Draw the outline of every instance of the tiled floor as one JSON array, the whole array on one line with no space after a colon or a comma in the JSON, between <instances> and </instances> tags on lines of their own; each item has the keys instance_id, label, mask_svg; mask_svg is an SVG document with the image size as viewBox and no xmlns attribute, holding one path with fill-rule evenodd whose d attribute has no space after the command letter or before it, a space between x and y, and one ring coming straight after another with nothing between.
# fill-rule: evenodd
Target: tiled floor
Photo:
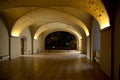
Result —
<instances>
[{"instance_id":1,"label":"tiled floor","mask_svg":"<svg viewBox=\"0 0 120 80\"><path fill-rule=\"evenodd\" d=\"M10 61L6 61L0 62L0 80L110 80L99 70L98 65L98 64L90 62L87 60L85 55L71 52L42 52L42 53L34 55L25 55L18 58L14 59Z\"/></svg>"}]
</instances>

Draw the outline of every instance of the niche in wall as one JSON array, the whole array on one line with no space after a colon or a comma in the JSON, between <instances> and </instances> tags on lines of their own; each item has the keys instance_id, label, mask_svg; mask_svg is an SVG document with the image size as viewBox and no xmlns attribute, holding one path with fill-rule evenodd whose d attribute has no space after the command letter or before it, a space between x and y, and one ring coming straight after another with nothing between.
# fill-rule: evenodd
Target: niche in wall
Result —
<instances>
[{"instance_id":1,"label":"niche in wall","mask_svg":"<svg viewBox=\"0 0 120 80\"><path fill-rule=\"evenodd\" d=\"M48 50L76 50L77 48L77 41L75 37L75 36L68 32L60 31L55 32L51 33L48 35L47 36L45 39L45 49Z\"/></svg>"}]
</instances>

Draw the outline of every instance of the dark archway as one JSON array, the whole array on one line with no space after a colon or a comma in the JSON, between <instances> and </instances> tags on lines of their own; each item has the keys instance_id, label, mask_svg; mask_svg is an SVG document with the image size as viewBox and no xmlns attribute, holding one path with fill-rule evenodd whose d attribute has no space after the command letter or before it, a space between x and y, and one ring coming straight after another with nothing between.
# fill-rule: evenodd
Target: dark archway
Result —
<instances>
[{"instance_id":1,"label":"dark archway","mask_svg":"<svg viewBox=\"0 0 120 80\"><path fill-rule=\"evenodd\" d=\"M48 35L47 36L45 39L45 49L48 50L77 50L77 42L76 37L68 32L60 31L56 31L58 32L54 32Z\"/></svg>"}]
</instances>

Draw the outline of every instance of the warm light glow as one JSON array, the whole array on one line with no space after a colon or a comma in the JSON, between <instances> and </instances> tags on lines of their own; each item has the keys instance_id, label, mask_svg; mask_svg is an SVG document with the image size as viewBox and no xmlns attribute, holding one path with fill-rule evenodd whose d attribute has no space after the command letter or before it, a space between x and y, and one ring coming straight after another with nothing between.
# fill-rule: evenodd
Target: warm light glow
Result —
<instances>
[{"instance_id":1,"label":"warm light glow","mask_svg":"<svg viewBox=\"0 0 120 80\"><path fill-rule=\"evenodd\" d=\"M11 36L15 37L19 37L19 33L17 32L13 32L12 31Z\"/></svg>"},{"instance_id":2,"label":"warm light glow","mask_svg":"<svg viewBox=\"0 0 120 80\"><path fill-rule=\"evenodd\" d=\"M101 30L102 29L106 29L104 28L110 27L109 21L108 23L106 23L102 24Z\"/></svg>"},{"instance_id":3,"label":"warm light glow","mask_svg":"<svg viewBox=\"0 0 120 80\"><path fill-rule=\"evenodd\" d=\"M108 16L106 15L107 16L103 16L103 20L101 20L101 26L100 24L101 28L102 29L109 27L110 27L110 21Z\"/></svg>"},{"instance_id":4,"label":"warm light glow","mask_svg":"<svg viewBox=\"0 0 120 80\"><path fill-rule=\"evenodd\" d=\"M24 25L22 21L20 20L18 20L14 25L11 32L11 36L15 37L19 37L19 36L24 29L27 25Z\"/></svg>"},{"instance_id":5,"label":"warm light glow","mask_svg":"<svg viewBox=\"0 0 120 80\"><path fill-rule=\"evenodd\" d=\"M11 36L15 37L19 37L20 34L22 30L20 29L22 28L17 28L16 30L14 27L11 33Z\"/></svg>"},{"instance_id":6,"label":"warm light glow","mask_svg":"<svg viewBox=\"0 0 120 80\"><path fill-rule=\"evenodd\" d=\"M34 39L37 40L37 36L35 36Z\"/></svg>"},{"instance_id":7,"label":"warm light glow","mask_svg":"<svg viewBox=\"0 0 120 80\"><path fill-rule=\"evenodd\" d=\"M92 14L93 17L97 20L100 26L100 29L104 29L104 28L110 27L110 19L109 19L109 16L106 9L103 3L102 4L101 0L96 0L94 1L94 5L91 4L90 2L89 5L91 5L91 8L87 9L86 10L88 13ZM98 5L99 4L99 5ZM98 7L99 6L99 7Z\"/></svg>"},{"instance_id":8,"label":"warm light glow","mask_svg":"<svg viewBox=\"0 0 120 80\"><path fill-rule=\"evenodd\" d=\"M89 36L89 32L87 30L86 32L86 36Z\"/></svg>"}]
</instances>

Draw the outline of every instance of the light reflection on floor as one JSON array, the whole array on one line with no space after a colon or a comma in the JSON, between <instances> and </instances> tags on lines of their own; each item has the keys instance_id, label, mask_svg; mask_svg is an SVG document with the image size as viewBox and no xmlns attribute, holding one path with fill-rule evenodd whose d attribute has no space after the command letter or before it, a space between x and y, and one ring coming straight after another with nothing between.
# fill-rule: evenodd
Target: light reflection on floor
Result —
<instances>
[{"instance_id":1,"label":"light reflection on floor","mask_svg":"<svg viewBox=\"0 0 120 80\"><path fill-rule=\"evenodd\" d=\"M38 54L30 55L22 55L21 57L14 59L10 61L0 62L0 80L110 80L105 77L105 76L99 69L97 64L95 63L91 63L88 59L87 61L86 56L85 54L81 54L74 51L75 52L66 52L68 51L62 52L64 51L60 52L55 51L53 52L42 52Z\"/></svg>"}]
</instances>

